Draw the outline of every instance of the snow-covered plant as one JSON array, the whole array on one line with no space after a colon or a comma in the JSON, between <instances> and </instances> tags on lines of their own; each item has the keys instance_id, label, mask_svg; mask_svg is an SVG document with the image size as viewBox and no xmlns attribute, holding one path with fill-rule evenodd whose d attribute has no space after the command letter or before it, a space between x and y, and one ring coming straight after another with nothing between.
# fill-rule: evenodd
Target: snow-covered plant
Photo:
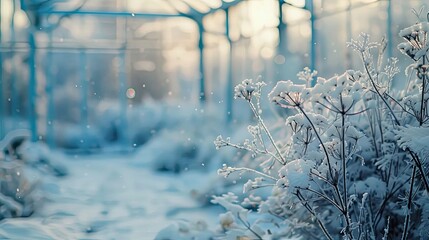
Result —
<instances>
[{"instance_id":1,"label":"snow-covered plant","mask_svg":"<svg viewBox=\"0 0 429 240\"><path fill-rule=\"evenodd\" d=\"M272 239L294 236L303 236L307 239L324 237L330 239L428 239L429 190L427 164L429 153L429 127L428 59L429 44L428 40L429 22L420 22L401 31L399 35L406 40L397 47L413 61L405 71L409 78L407 85L401 89L392 86L392 80L400 71L397 65L399 60L394 58L385 60L383 56L387 42L384 38L380 43L371 42L369 34L361 34L357 40L352 40L347 45L361 56L363 70L349 70L342 74L326 79L318 77L315 86L310 86L317 73L307 68L296 76L306 82L305 86L290 81L279 81L268 95L269 99L282 108L292 109L295 113L283 120L288 131L284 136L273 135L263 120L260 100L264 83L245 80L235 88L235 97L246 100L255 117L257 123L248 127L252 139L247 139L241 144L232 143L230 139L219 136L214 143L218 149L227 146L249 151L257 159L261 159L260 168L234 167L225 165L218 172L226 177L237 172L247 172L257 175L243 186L244 193L263 187L272 187L272 194L267 198L251 195L241 203L231 194L215 197L213 202L221 205L229 211L221 217L222 230L227 238ZM256 218L249 218L251 214L257 214ZM248 209L258 209L255 213ZM272 136L279 137L277 141Z\"/></svg>"},{"instance_id":2,"label":"snow-covered plant","mask_svg":"<svg viewBox=\"0 0 429 240\"><path fill-rule=\"evenodd\" d=\"M35 183L28 180L22 162L18 160L17 147L25 138L23 131L16 131L8 134L4 139L0 140L0 219L15 217L26 217L32 214L34 210L34 202L33 191L36 185Z\"/></svg>"}]
</instances>

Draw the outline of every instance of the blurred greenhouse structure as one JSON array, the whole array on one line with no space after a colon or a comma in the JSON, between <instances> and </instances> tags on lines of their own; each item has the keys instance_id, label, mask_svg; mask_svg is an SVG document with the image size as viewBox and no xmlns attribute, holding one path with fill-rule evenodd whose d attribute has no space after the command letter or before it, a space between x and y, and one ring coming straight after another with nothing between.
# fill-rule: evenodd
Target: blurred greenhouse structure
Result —
<instances>
[{"instance_id":1,"label":"blurred greenhouse structure","mask_svg":"<svg viewBox=\"0 0 429 240\"><path fill-rule=\"evenodd\" d=\"M120 113L119 129L127 129L126 115L131 106L139 104L149 98L157 100L169 98L203 104L216 103L222 111L225 121L230 121L236 117L237 106L232 102L233 86L244 78L255 78L260 75L265 81L271 84L281 79L294 78L297 72L306 65L328 76L361 63L350 54L345 43L361 32L368 32L374 40L385 36L393 41L388 44L387 54L391 56L396 55L397 31L413 21L409 17L410 9L427 4L426 0L190 0L1 0L0 31L0 100L0 138L13 129L28 128L34 141L41 139L55 147L55 136L66 126L77 126L83 133L98 125L100 111L115 106Z\"/></svg>"}]
</instances>

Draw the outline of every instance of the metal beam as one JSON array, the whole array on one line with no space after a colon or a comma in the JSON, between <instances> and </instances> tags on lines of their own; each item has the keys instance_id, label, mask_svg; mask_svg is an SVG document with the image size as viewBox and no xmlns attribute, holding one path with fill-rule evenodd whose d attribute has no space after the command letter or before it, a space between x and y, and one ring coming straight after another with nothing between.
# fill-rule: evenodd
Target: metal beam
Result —
<instances>
[{"instance_id":1,"label":"metal beam","mask_svg":"<svg viewBox=\"0 0 429 240\"><path fill-rule=\"evenodd\" d=\"M130 12L108 11L98 11L80 10L76 11L56 10L37 10L36 12L43 15L64 15L68 14L87 15L111 16L114 17L120 16L125 17L129 17L150 18L159 18L180 17L187 17L183 14L178 14L156 13L140 13Z\"/></svg>"},{"instance_id":2,"label":"metal beam","mask_svg":"<svg viewBox=\"0 0 429 240\"><path fill-rule=\"evenodd\" d=\"M206 101L206 92L205 75L204 56L204 28L202 22L197 22L199 34L198 40L199 58L199 80L200 84L199 97L200 102L203 103Z\"/></svg>"},{"instance_id":3,"label":"metal beam","mask_svg":"<svg viewBox=\"0 0 429 240\"><path fill-rule=\"evenodd\" d=\"M124 146L128 146L129 142L128 141L128 133L127 128L128 130L127 113L128 101L126 93L128 88L127 69L127 55L125 50L122 50L119 54L118 74L119 76L119 94L120 112L119 125L122 133L119 136L119 140Z\"/></svg>"},{"instance_id":4,"label":"metal beam","mask_svg":"<svg viewBox=\"0 0 429 240\"><path fill-rule=\"evenodd\" d=\"M37 97L37 87L36 64L36 44L35 40L34 31L30 29L29 38L30 51L29 54L29 62L28 64L29 70L28 101L28 111L29 117L28 119L31 132L31 139L34 143L38 140L37 119L37 108L36 110L37 104L36 105Z\"/></svg>"},{"instance_id":5,"label":"metal beam","mask_svg":"<svg viewBox=\"0 0 429 240\"><path fill-rule=\"evenodd\" d=\"M225 9L225 34L228 44L229 49L227 63L227 72L226 93L226 97L225 95L226 103L226 118L228 123L232 122L233 116L233 82L232 65L233 46L232 41L230 36L229 15L229 8Z\"/></svg>"},{"instance_id":6,"label":"metal beam","mask_svg":"<svg viewBox=\"0 0 429 240\"><path fill-rule=\"evenodd\" d=\"M80 109L80 118L81 130L81 134L83 134L83 138L81 140L80 138L81 144L85 142L85 144L83 144L82 148L89 145L86 142L88 139L88 127L87 129L88 123L88 82L87 61L87 56L85 51L81 51L79 54L80 68L79 70L80 74L80 92L81 96Z\"/></svg>"},{"instance_id":7,"label":"metal beam","mask_svg":"<svg viewBox=\"0 0 429 240\"><path fill-rule=\"evenodd\" d=\"M46 141L51 148L55 146L54 117L55 114L54 93L55 80L53 76L53 54L51 50L48 50L46 54L45 70L45 74L46 82L45 91L47 96L46 125ZM49 43L47 44L52 45L53 37L52 32L49 32L49 38L48 36Z\"/></svg>"},{"instance_id":8,"label":"metal beam","mask_svg":"<svg viewBox=\"0 0 429 240\"><path fill-rule=\"evenodd\" d=\"M0 53L0 139L1 139L5 136L4 125L4 118L5 120L4 111L4 102L6 101L3 101L3 58L1 50ZM2 24L3 18L1 14L0 15L0 46L2 42ZM0 14L2 10L2 3L0 0Z\"/></svg>"},{"instance_id":9,"label":"metal beam","mask_svg":"<svg viewBox=\"0 0 429 240\"><path fill-rule=\"evenodd\" d=\"M306 3L306 8L309 10L310 14L311 33L310 48L310 66L311 70L315 70L317 66L316 65L316 50L317 38L317 34L315 26L316 16L315 17L314 5L313 0L307 0ZM314 86L316 80L314 79L312 83L312 86Z\"/></svg>"},{"instance_id":10,"label":"metal beam","mask_svg":"<svg viewBox=\"0 0 429 240\"><path fill-rule=\"evenodd\" d=\"M278 39L277 54L286 57L288 49L287 42L287 27L285 22L284 24L283 13L283 4L286 3L282 0L279 0L278 5L278 15L279 13L278 20L279 22L277 27L278 35ZM277 64L275 65L276 71L275 70L276 81L282 79L283 77L284 70L283 69L284 63L282 64Z\"/></svg>"},{"instance_id":11,"label":"metal beam","mask_svg":"<svg viewBox=\"0 0 429 240\"><path fill-rule=\"evenodd\" d=\"M11 53L12 58L11 59L12 63L10 87L11 89L11 115L14 120L14 129L16 122L17 114L19 111L20 94L17 94L19 91L17 84L16 77L16 66L18 66L18 64L16 64L15 55L15 43L16 39L15 28L15 22L16 4L15 0L12 0L12 12L10 26L10 40L12 44L11 48L10 48L12 55Z\"/></svg>"},{"instance_id":12,"label":"metal beam","mask_svg":"<svg viewBox=\"0 0 429 240\"><path fill-rule=\"evenodd\" d=\"M393 57L393 42L392 27L393 23L392 16L392 0L387 0L387 17L386 28L387 46L387 56L388 58Z\"/></svg>"}]
</instances>

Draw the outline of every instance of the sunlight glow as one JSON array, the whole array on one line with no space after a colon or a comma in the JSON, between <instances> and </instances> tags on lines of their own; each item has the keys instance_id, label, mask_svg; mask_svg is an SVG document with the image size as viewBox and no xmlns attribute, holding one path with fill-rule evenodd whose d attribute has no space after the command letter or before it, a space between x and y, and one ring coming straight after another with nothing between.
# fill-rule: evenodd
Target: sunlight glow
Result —
<instances>
[{"instance_id":1,"label":"sunlight glow","mask_svg":"<svg viewBox=\"0 0 429 240\"><path fill-rule=\"evenodd\" d=\"M285 20L287 23L291 23L303 20L309 20L311 16L309 12L304 10L288 6L284 6L283 11L284 16Z\"/></svg>"},{"instance_id":2,"label":"sunlight glow","mask_svg":"<svg viewBox=\"0 0 429 240\"><path fill-rule=\"evenodd\" d=\"M18 11L16 11L14 19L15 21L15 26L18 28L24 28L29 26L29 24L30 24L28 19L27 16L24 11L20 10Z\"/></svg>"},{"instance_id":3,"label":"sunlight glow","mask_svg":"<svg viewBox=\"0 0 429 240\"><path fill-rule=\"evenodd\" d=\"M296 7L300 7L301 8L305 7L305 0L285 0L285 2L290 4Z\"/></svg>"},{"instance_id":4,"label":"sunlight glow","mask_svg":"<svg viewBox=\"0 0 429 240\"><path fill-rule=\"evenodd\" d=\"M2 0L0 3L1 6L0 11L0 25L1 29L0 29L3 36L6 33L4 32L9 32L10 19L12 14L11 12L12 10L12 6L10 1L4 1Z\"/></svg>"}]
</instances>

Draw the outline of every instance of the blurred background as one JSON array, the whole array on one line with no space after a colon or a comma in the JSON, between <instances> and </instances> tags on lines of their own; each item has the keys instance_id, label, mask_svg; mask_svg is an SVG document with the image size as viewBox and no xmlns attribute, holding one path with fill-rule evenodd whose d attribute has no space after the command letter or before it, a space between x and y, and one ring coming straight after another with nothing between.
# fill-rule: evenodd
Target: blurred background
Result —
<instances>
[{"instance_id":1,"label":"blurred background","mask_svg":"<svg viewBox=\"0 0 429 240\"><path fill-rule=\"evenodd\" d=\"M51 146L77 150L97 148L112 143L128 149L144 141L136 136L135 124L151 120L151 116L139 117L132 112L144 103L169 102L177 106L190 105L201 111L208 105L216 105L217 112L225 122L233 122L248 118L248 113L241 111L241 106L233 102L233 86L244 79L260 77L270 85L281 79L296 79L296 73L306 66L318 70L320 76L327 77L361 64L358 58L346 46L346 42L361 32L368 32L374 41L379 40L385 35L389 40L386 53L390 56L397 56L398 30L418 19L411 14L411 9L419 9L429 3L425 0L176 0L1 0L0 31L0 117L0 138L13 129L29 128L33 141L42 140Z\"/></svg>"}]
</instances>

